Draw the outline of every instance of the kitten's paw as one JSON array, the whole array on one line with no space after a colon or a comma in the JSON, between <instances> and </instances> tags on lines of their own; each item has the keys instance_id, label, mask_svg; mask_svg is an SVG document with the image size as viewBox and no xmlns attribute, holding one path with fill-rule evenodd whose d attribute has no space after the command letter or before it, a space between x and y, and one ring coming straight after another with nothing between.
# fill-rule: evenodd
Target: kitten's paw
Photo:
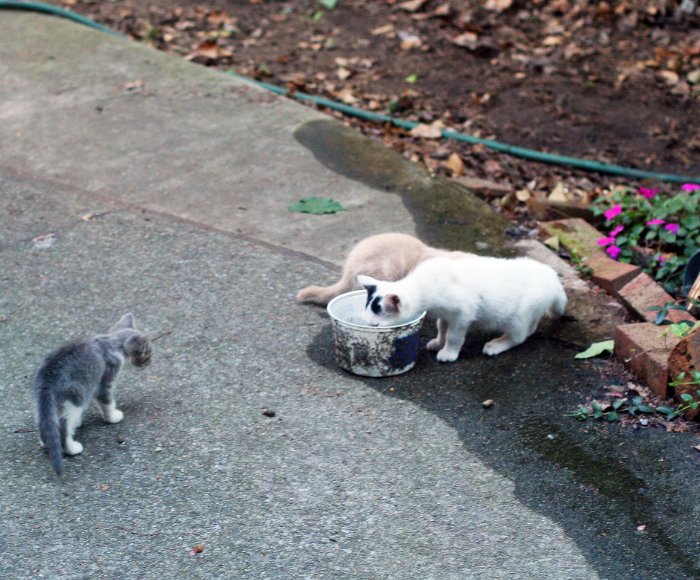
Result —
<instances>
[{"instance_id":1,"label":"kitten's paw","mask_svg":"<svg viewBox=\"0 0 700 580\"><path fill-rule=\"evenodd\" d=\"M483 352L485 355L492 356L497 355L511 348L513 345L506 341L495 339L488 342L484 345Z\"/></svg>"},{"instance_id":2,"label":"kitten's paw","mask_svg":"<svg viewBox=\"0 0 700 580\"><path fill-rule=\"evenodd\" d=\"M435 339L432 339L427 343L426 348L430 351L439 351L443 346L436 337Z\"/></svg>"},{"instance_id":3,"label":"kitten's paw","mask_svg":"<svg viewBox=\"0 0 700 580\"><path fill-rule=\"evenodd\" d=\"M75 455L79 454L83 452L83 448L82 444L76 441L72 440L67 440L65 443L65 450L66 454L71 455Z\"/></svg>"},{"instance_id":4,"label":"kitten's paw","mask_svg":"<svg viewBox=\"0 0 700 580\"><path fill-rule=\"evenodd\" d=\"M455 353L444 348L437 353L436 359L440 362L453 362L457 360L459 353Z\"/></svg>"},{"instance_id":5,"label":"kitten's paw","mask_svg":"<svg viewBox=\"0 0 700 580\"><path fill-rule=\"evenodd\" d=\"M114 424L118 423L122 421L124 417L124 413L118 409L114 409L106 413L104 417L105 421L109 423Z\"/></svg>"}]
</instances>

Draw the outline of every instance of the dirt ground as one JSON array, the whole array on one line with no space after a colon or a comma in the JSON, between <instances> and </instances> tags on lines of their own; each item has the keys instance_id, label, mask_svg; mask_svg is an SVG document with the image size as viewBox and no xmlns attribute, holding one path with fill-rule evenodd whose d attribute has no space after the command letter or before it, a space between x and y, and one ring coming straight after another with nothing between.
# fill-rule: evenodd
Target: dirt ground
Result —
<instances>
[{"instance_id":1,"label":"dirt ground","mask_svg":"<svg viewBox=\"0 0 700 580\"><path fill-rule=\"evenodd\" d=\"M65 0L59 3L146 43L202 64L229 70L296 90L327 97L370 110L535 149L657 171L700 176L700 10L692 1L632 0L613 2L554 0L407 0L217 0L196 3L185 0L110 0ZM456 177L480 178L508 186L509 191L528 190L517 198L486 186L479 189L499 209L528 224L527 196L547 196L561 183L568 197L586 200L614 184L639 184L628 179L536 163L492 152L483 147L415 136L395 128L344 117L346 121L440 174Z\"/></svg>"}]
</instances>

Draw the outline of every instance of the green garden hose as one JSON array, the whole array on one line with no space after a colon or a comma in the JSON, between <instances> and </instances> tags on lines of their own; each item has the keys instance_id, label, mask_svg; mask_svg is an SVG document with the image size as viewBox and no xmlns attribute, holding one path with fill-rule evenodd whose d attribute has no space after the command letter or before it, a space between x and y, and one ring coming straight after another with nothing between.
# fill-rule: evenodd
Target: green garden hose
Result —
<instances>
[{"instance_id":1,"label":"green garden hose","mask_svg":"<svg viewBox=\"0 0 700 580\"><path fill-rule=\"evenodd\" d=\"M485 139L443 129L441 137L471 144L478 144L503 153L539 162L568 166L589 171L598 172L638 179L649 179L674 183L691 183L700 184L700 177L693 177L674 174L647 171L579 158L538 151L533 149L511 145L491 139ZM242 80L280 95L291 97L301 101L306 101L365 120L392 124L398 127L409 130L415 128L419 123L396 118L383 114L370 112L325 98L294 91L239 75L235 73L230 73ZM81 15L52 5L39 2L27 2L7 0L0 0L0 9L13 9L40 12L69 19L92 28L115 35L120 34Z\"/></svg>"}]
</instances>

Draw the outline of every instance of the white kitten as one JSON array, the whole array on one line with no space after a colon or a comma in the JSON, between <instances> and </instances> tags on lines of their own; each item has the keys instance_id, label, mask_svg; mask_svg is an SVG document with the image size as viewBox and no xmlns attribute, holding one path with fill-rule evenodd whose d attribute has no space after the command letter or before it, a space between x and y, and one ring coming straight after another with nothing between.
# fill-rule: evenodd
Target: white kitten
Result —
<instances>
[{"instance_id":1,"label":"white kitten","mask_svg":"<svg viewBox=\"0 0 700 580\"><path fill-rule=\"evenodd\" d=\"M368 298L364 315L367 323L376 326L393 325L412 318L425 310L437 317L438 336L427 344L428 349L437 351L437 361L450 362L457 359L467 332L472 326L489 331L503 332L503 335L486 343L482 352L488 355L496 355L524 342L536 329L543 316L559 317L563 314L567 301L566 294L554 270L548 266L527 258L506 259L471 256L460 260L438 257L422 262L406 277L396 282L380 281L365 275L358 276L358 282L368 290Z\"/></svg>"},{"instance_id":2,"label":"white kitten","mask_svg":"<svg viewBox=\"0 0 700 580\"><path fill-rule=\"evenodd\" d=\"M462 252L455 252L434 248L425 244L413 236L397 233L385 233L371 236L360 241L351 251L346 259L340 280L329 287L310 286L298 291L297 300L301 302L310 302L325 305L334 297L361 286L356 285L357 275L362 274L370 275L385 280L399 280L408 274L416 265L425 260L439 256L464 257L472 255Z\"/></svg>"}]
</instances>

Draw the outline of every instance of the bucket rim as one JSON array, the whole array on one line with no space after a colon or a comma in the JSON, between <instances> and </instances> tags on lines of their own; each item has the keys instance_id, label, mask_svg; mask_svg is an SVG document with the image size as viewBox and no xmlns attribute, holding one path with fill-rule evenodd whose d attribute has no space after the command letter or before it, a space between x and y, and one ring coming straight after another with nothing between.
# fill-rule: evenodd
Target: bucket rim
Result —
<instances>
[{"instance_id":1,"label":"bucket rim","mask_svg":"<svg viewBox=\"0 0 700 580\"><path fill-rule=\"evenodd\" d=\"M346 321L334 315L331 310L334 305L342 299L347 299L351 297L366 294L366 290L355 290L338 295L327 304L326 310L330 318L339 324L356 330L373 333L385 333L408 328L422 322L428 311L424 311L419 315L409 321L400 324L388 326L374 326L358 324Z\"/></svg>"}]
</instances>

